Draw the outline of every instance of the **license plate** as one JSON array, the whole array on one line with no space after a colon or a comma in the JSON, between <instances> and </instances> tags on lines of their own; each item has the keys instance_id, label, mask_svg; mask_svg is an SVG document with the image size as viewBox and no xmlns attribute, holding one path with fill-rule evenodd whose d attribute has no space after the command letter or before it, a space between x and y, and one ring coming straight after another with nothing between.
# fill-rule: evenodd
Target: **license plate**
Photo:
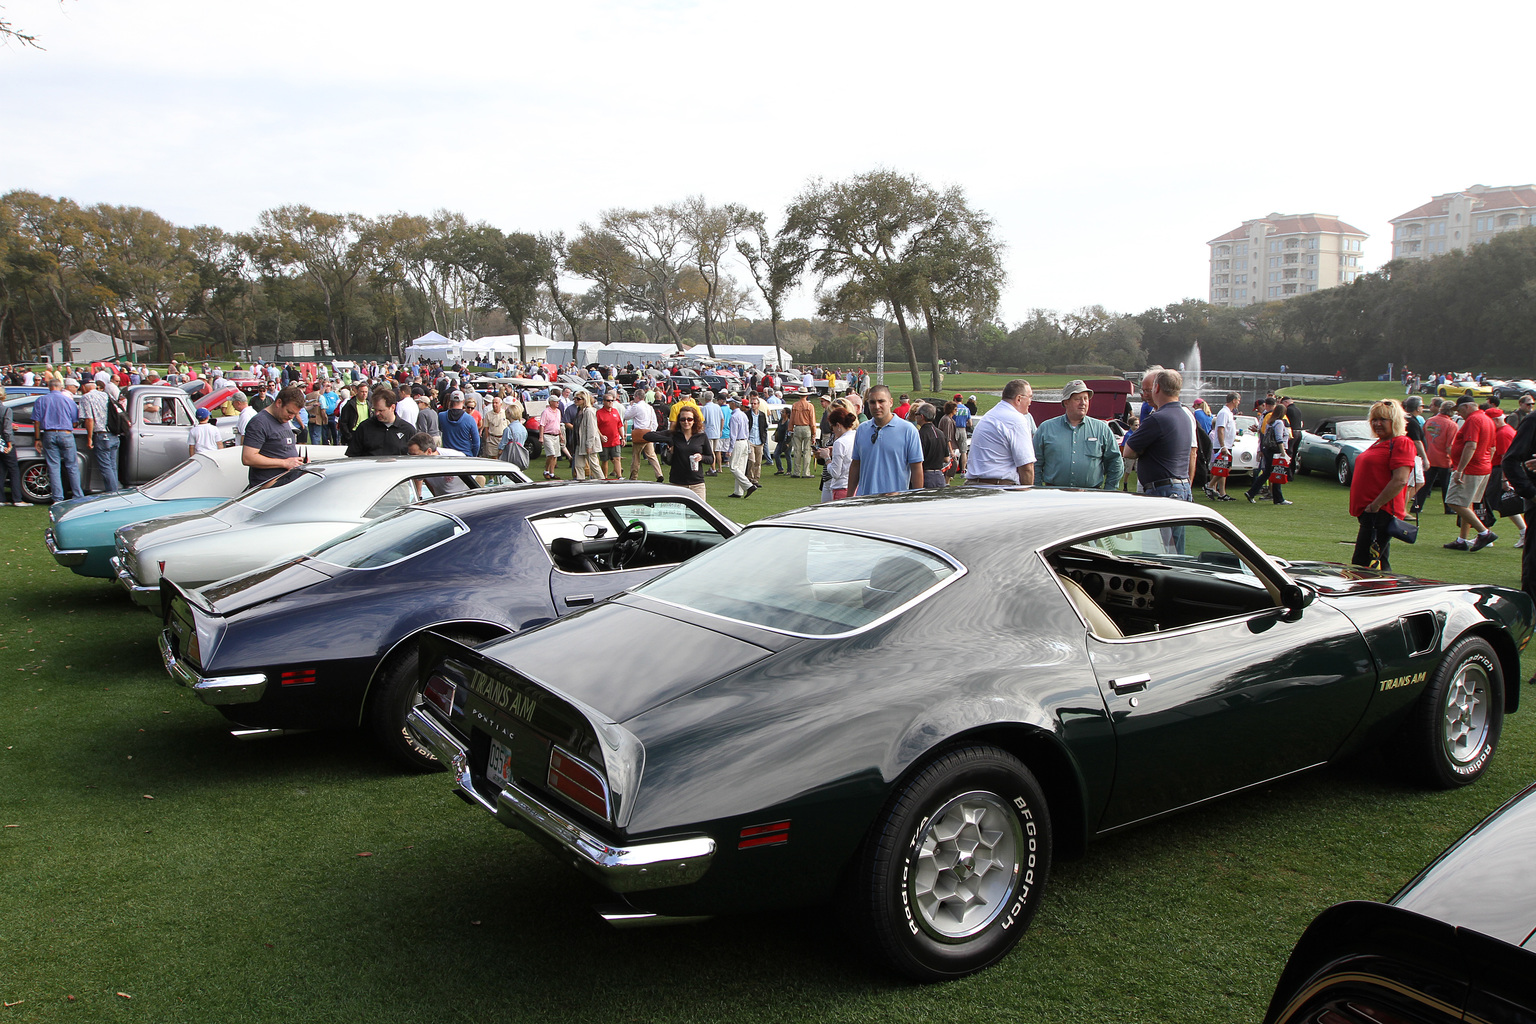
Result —
<instances>
[{"instance_id":1,"label":"license plate","mask_svg":"<svg viewBox=\"0 0 1536 1024\"><path fill-rule=\"evenodd\" d=\"M487 780L501 784L504 788L512 784L512 775L511 752L509 748L492 737L487 764L486 773Z\"/></svg>"}]
</instances>

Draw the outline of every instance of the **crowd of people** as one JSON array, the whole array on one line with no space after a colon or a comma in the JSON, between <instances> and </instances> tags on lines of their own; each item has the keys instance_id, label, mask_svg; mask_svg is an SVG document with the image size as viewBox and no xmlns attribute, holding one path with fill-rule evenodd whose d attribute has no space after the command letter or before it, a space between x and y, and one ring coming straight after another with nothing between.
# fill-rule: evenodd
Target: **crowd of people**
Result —
<instances>
[{"instance_id":1,"label":"crowd of people","mask_svg":"<svg viewBox=\"0 0 1536 1024\"><path fill-rule=\"evenodd\" d=\"M231 415L253 486L301 463L300 444L341 444L351 456L431 454L443 449L507 460L525 468L541 458L543 479L559 479L563 461L571 479L637 479L641 471L704 496L706 477L729 474L732 499L748 499L759 489L767 461L779 476L820 479L822 501L948 486L957 477L970 484L1117 489L1134 477L1141 493L1192 501L1198 487L1212 501L1234 500L1209 466L1231 460L1240 395L1230 391L1213 414L1201 398L1182 404L1183 377L1175 370L1153 366L1142 376L1140 413L1127 401L1119 439L1109 423L1088 414L1094 392L1080 379L1062 389L1062 414L1038 425L1030 412L1034 389L1022 378L1005 383L999 403L982 416L974 395L936 403L912 400L879 384L838 396L828 391L811 400L809 372L801 381L807 390L787 398L771 372L747 374L740 394L705 392L695 399L662 367L631 367L628 386L617 367L567 368L578 377L600 382L596 391L561 383L555 366L504 364L507 383L481 378L482 391L465 390L465 368L422 363L372 365L310 376L293 365L258 364L250 369L262 384L253 398L239 392L216 411L202 410L188 435L188 455L219 447L216 419ZM1353 563L1389 570L1391 540L1415 535L1418 516L1437 487L1459 530L1446 548L1476 553L1493 544L1496 513L1516 526L1527 590L1534 575L1523 512L1536 503L1536 423L1529 394L1507 416L1498 399L1410 397L1373 404L1368 417L1375 442L1356 457L1348 507L1358 524ZM80 493L72 448L74 427L81 423L106 481L117 482L107 418L122 386L161 379L143 367L103 365L82 373L5 368L9 383L35 380L51 389L34 404L38 449L46 454L59 499ZM1296 460L1304 420L1292 398L1268 394L1256 401L1260 459L1245 497L1288 507L1282 484ZM16 464L11 422L1 414L0 478ZM173 363L164 382L198 379L195 369ZM228 382L220 368L203 366L215 390ZM18 482L11 497L23 505Z\"/></svg>"}]
</instances>

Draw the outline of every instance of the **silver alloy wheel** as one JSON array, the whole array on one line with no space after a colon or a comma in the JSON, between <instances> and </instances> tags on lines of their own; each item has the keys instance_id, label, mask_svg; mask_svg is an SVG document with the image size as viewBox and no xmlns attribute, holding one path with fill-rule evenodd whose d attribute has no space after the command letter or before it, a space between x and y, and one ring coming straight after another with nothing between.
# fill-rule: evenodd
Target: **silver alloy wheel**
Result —
<instances>
[{"instance_id":1,"label":"silver alloy wheel","mask_svg":"<svg viewBox=\"0 0 1536 1024\"><path fill-rule=\"evenodd\" d=\"M1016 891L1021 870L1022 832L1017 816L1003 799L992 792L974 791L953 797L928 818L916 840L917 852L907 884L908 896L924 929L937 940L953 942L963 940L985 929L1004 909Z\"/></svg>"},{"instance_id":2,"label":"silver alloy wheel","mask_svg":"<svg viewBox=\"0 0 1536 1024\"><path fill-rule=\"evenodd\" d=\"M1336 462L1336 476L1339 483L1343 485L1348 485L1350 481L1350 467L1346 457L1341 455Z\"/></svg>"},{"instance_id":3,"label":"silver alloy wheel","mask_svg":"<svg viewBox=\"0 0 1536 1024\"><path fill-rule=\"evenodd\" d=\"M1488 705L1490 680L1485 667L1475 659L1470 659L1459 666L1446 691L1442 748L1449 762L1455 765L1467 765L1481 756L1489 740L1490 726Z\"/></svg>"}]
</instances>

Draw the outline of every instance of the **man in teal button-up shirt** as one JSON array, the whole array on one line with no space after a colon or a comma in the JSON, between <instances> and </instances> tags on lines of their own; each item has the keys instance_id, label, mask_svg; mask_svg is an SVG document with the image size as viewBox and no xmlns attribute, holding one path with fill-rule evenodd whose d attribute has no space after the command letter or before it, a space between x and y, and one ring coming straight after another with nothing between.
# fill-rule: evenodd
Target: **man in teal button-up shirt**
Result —
<instances>
[{"instance_id":1,"label":"man in teal button-up shirt","mask_svg":"<svg viewBox=\"0 0 1536 1024\"><path fill-rule=\"evenodd\" d=\"M1047 421L1037 429L1034 440L1037 462L1036 485L1115 490L1123 476L1124 466L1117 442L1107 423L1087 415L1092 396L1091 390L1079 379L1068 383L1063 391L1064 415Z\"/></svg>"}]
</instances>

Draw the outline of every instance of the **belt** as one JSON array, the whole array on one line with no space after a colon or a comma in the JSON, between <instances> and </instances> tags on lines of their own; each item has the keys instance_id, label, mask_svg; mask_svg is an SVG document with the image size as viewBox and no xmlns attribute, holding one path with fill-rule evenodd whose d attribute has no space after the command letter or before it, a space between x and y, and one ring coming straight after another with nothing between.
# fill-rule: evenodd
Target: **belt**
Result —
<instances>
[{"instance_id":1,"label":"belt","mask_svg":"<svg viewBox=\"0 0 1536 1024\"><path fill-rule=\"evenodd\" d=\"M1142 486L1146 488L1153 488L1178 483L1189 483L1189 478L1169 478L1161 480L1142 482Z\"/></svg>"},{"instance_id":2,"label":"belt","mask_svg":"<svg viewBox=\"0 0 1536 1024\"><path fill-rule=\"evenodd\" d=\"M73 428L43 428L43 433L73 433Z\"/></svg>"},{"instance_id":3,"label":"belt","mask_svg":"<svg viewBox=\"0 0 1536 1024\"><path fill-rule=\"evenodd\" d=\"M971 484L1017 485L1019 482L1016 477L1012 479L992 478L967 478L966 483Z\"/></svg>"}]
</instances>

